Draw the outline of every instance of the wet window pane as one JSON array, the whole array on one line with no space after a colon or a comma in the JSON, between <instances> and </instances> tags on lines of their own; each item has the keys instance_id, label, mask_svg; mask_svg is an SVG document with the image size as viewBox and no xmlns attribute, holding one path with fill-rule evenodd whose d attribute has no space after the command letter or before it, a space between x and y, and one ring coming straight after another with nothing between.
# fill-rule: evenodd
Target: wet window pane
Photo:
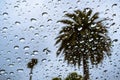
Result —
<instances>
[{"instance_id":1,"label":"wet window pane","mask_svg":"<svg viewBox=\"0 0 120 80\"><path fill-rule=\"evenodd\" d=\"M120 9L120 0L1 0L0 3L0 80L51 80L57 77L63 80L70 78L71 75L76 75L77 78L82 80L85 76L84 72L85 68L89 71L89 76L90 80L120 80L120 60L119 49L120 43L119 39L120 33L120 13L119 15ZM84 60L88 62L85 63L88 65L84 65Z\"/></svg>"}]
</instances>

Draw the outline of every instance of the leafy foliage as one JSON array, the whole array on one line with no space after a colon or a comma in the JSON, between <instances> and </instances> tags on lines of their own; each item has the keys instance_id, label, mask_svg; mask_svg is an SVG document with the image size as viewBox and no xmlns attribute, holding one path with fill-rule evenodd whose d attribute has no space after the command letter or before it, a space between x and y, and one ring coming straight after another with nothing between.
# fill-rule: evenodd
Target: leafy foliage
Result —
<instances>
[{"instance_id":1,"label":"leafy foliage","mask_svg":"<svg viewBox=\"0 0 120 80\"><path fill-rule=\"evenodd\" d=\"M61 54L60 53L64 54L64 60L68 62L68 64L74 64L74 66L78 65L78 67L80 66L83 56L83 54L86 54L87 58L90 59L91 63L96 65L100 63L101 63L104 58L104 55L106 55L110 56L110 51L111 41L109 37L107 36L107 32L108 32L106 28L102 23L103 20L98 21L97 19L100 17L98 17L99 13L96 13L92 15L92 10L89 8L85 8L83 11L79 10L75 10L74 13L69 13L65 14L65 18L66 17L70 18L68 19L61 20L57 21L67 25L62 28L63 29L59 32L59 36L57 38L56 36L56 41L55 45L59 43L60 43L60 46L57 51L57 56Z\"/></svg>"},{"instance_id":2,"label":"leafy foliage","mask_svg":"<svg viewBox=\"0 0 120 80\"><path fill-rule=\"evenodd\" d=\"M64 80L83 80L82 76L77 74L76 72L73 72L69 74ZM57 78L53 78L52 80L63 80L61 78L55 77Z\"/></svg>"},{"instance_id":3,"label":"leafy foliage","mask_svg":"<svg viewBox=\"0 0 120 80\"><path fill-rule=\"evenodd\" d=\"M57 21L66 25L60 31L58 36L56 37L56 41L55 45L57 45L59 43L60 45L57 51L57 56L60 56L58 55L63 54L64 56L64 60L67 61L68 64L73 64L74 66L78 66L79 69L81 65L81 62L83 62L83 70L84 80L89 80L89 64L87 63L91 62L92 65L96 65L97 66L100 62L101 64L103 60L106 55L108 56L112 55L110 53L111 44L111 40L109 36L107 36L108 30L107 32L106 26L103 25L102 21L106 20L107 19L99 20L98 21L99 17L99 13L92 14L92 10L89 8L85 8L83 11L79 10L75 10L74 13L69 13L65 14L65 18L66 17L70 19L65 19Z\"/></svg>"}]
</instances>

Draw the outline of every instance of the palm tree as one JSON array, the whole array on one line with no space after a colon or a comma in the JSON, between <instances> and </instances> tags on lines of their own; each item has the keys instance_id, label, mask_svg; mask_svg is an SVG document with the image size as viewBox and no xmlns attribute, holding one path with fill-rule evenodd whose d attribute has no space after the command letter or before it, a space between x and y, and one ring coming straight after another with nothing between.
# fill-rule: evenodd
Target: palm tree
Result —
<instances>
[{"instance_id":1,"label":"palm tree","mask_svg":"<svg viewBox=\"0 0 120 80\"><path fill-rule=\"evenodd\" d=\"M83 80L81 75L79 75L75 72L73 72L69 74L64 80ZM63 80L61 78L55 77L57 78L53 78L52 80Z\"/></svg>"},{"instance_id":2,"label":"palm tree","mask_svg":"<svg viewBox=\"0 0 120 80\"><path fill-rule=\"evenodd\" d=\"M52 80L63 80L61 78L55 77L57 78L53 78Z\"/></svg>"},{"instance_id":3,"label":"palm tree","mask_svg":"<svg viewBox=\"0 0 120 80\"><path fill-rule=\"evenodd\" d=\"M30 72L30 76L29 80L32 80L32 76L33 72L32 72L34 67L38 62L38 60L33 58L34 59L30 59L32 60L27 64L27 67L31 69Z\"/></svg>"},{"instance_id":4,"label":"palm tree","mask_svg":"<svg viewBox=\"0 0 120 80\"><path fill-rule=\"evenodd\" d=\"M68 19L59 20L58 22L65 24L62 29L59 33L59 34L56 38L55 37L56 41L55 45L59 43L60 45L56 53L58 57L61 54L65 55L64 56L64 60L67 61L68 64L73 64L74 66L78 66L79 69L82 63L83 66L83 72L84 80L88 80L89 78L89 63L90 61L92 65L99 65L97 64L102 63L103 60L106 55L108 56L112 55L110 54L111 44L111 40L107 35L108 31L104 25L103 25L102 21L106 20L107 19L99 20L98 21L99 16L98 18L99 13L92 14L92 10L89 8L85 8L83 11L79 10L75 10L74 13L66 13L65 16Z\"/></svg>"},{"instance_id":5,"label":"palm tree","mask_svg":"<svg viewBox=\"0 0 120 80\"><path fill-rule=\"evenodd\" d=\"M79 75L75 72L73 72L69 74L65 79L66 80L83 80L81 75Z\"/></svg>"}]
</instances>

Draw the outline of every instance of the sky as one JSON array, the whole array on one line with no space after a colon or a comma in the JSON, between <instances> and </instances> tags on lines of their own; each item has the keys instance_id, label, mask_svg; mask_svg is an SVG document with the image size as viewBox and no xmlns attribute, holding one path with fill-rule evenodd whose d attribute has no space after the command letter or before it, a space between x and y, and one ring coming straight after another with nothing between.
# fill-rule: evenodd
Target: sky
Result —
<instances>
[{"instance_id":1,"label":"sky","mask_svg":"<svg viewBox=\"0 0 120 80\"><path fill-rule=\"evenodd\" d=\"M68 12L71 13L75 10L79 9L82 10L87 7L92 8L93 12L93 13L98 12L100 13L99 17L101 18L99 19L107 18L110 20L103 22L109 28L107 28L109 32L108 34L111 38L113 42L112 48L111 51L112 55L110 58L106 57L103 62L103 64L101 64L96 68L95 66L93 69L91 65L90 68L91 80L119 80L120 76L120 57L119 53L120 47L120 37L119 39L120 33L120 13L119 15L120 9L120 0L0 0L0 80L29 80L29 70L26 65L32 58L37 58L39 62L38 63L35 67L33 71L33 80L50 80L54 77L60 76L60 77L64 78L71 72L75 71L82 75L82 66L79 70L71 65L67 65L67 63L63 61L63 56L56 57L56 51L58 46L55 46L55 37L57 37L59 32L64 24L57 23L58 20L63 19L64 19L64 14ZM46 48L51 51L46 56L46 52L42 51Z\"/></svg>"}]
</instances>

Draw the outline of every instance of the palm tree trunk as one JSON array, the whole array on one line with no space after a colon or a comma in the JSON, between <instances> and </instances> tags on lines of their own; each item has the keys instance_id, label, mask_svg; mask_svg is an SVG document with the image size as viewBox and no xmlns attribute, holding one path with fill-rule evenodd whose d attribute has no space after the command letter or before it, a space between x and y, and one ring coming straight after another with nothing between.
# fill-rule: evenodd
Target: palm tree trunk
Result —
<instances>
[{"instance_id":1,"label":"palm tree trunk","mask_svg":"<svg viewBox=\"0 0 120 80\"><path fill-rule=\"evenodd\" d=\"M32 74L33 68L31 68L30 72L29 76L30 74L30 76L29 80L32 80L32 76L33 72Z\"/></svg>"},{"instance_id":2,"label":"palm tree trunk","mask_svg":"<svg viewBox=\"0 0 120 80\"><path fill-rule=\"evenodd\" d=\"M89 67L86 54L83 54L83 80L89 80Z\"/></svg>"}]
</instances>

